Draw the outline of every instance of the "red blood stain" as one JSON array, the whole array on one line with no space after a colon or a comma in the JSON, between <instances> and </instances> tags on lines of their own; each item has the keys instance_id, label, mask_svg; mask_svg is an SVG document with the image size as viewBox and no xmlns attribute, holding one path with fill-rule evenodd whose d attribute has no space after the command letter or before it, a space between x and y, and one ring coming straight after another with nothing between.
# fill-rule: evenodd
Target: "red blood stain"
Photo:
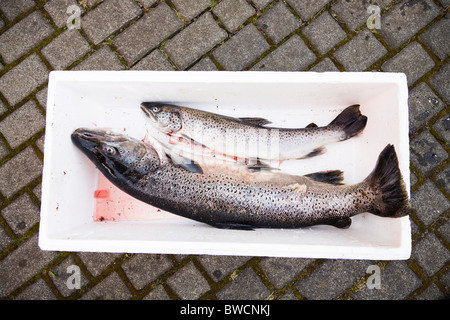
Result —
<instances>
[{"instance_id":1,"label":"red blood stain","mask_svg":"<svg viewBox=\"0 0 450 320\"><path fill-rule=\"evenodd\" d=\"M99 190L95 190L94 193L94 198L108 198L109 196L109 190L105 189L101 189Z\"/></svg>"}]
</instances>

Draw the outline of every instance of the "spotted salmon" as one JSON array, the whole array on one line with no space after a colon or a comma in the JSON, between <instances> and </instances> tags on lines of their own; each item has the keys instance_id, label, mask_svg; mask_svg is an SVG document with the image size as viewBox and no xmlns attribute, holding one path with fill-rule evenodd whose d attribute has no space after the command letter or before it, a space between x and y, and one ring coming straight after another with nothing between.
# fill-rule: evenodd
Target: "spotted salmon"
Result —
<instances>
[{"instance_id":1,"label":"spotted salmon","mask_svg":"<svg viewBox=\"0 0 450 320\"><path fill-rule=\"evenodd\" d=\"M246 162L252 164L259 162L276 161L281 161L289 159L297 159L315 156L325 152L325 145L335 142L347 140L361 132L366 127L367 117L361 114L359 105L353 105L346 108L330 123L326 126L320 127L313 123L304 128L293 129L289 128L275 128L265 126L271 122L262 118L236 118L185 107L153 102L145 102L141 104L141 108L148 117L150 125L165 134L173 138L171 144L177 144L184 143L201 149L204 154L226 156L233 159L241 159Z\"/></svg>"},{"instance_id":2,"label":"spotted salmon","mask_svg":"<svg viewBox=\"0 0 450 320\"><path fill-rule=\"evenodd\" d=\"M113 184L130 195L151 205L178 215L208 224L215 227L237 229L270 228L298 228L321 224L332 225L343 229L350 226L352 216L365 212L369 212L382 217L403 217L411 211L408 197L398 165L398 161L394 147L390 144L381 152L374 170L364 181L353 185L341 185L339 179L331 178L335 183L327 183L327 173L319 173L308 176L292 176L279 173L272 173L267 176L256 174L245 174L235 173L229 170L207 169L193 172L173 163L157 151L151 144L120 134L102 130L92 130L80 128L73 132L71 137L73 142ZM339 176L339 172L331 175Z\"/></svg>"}]
</instances>

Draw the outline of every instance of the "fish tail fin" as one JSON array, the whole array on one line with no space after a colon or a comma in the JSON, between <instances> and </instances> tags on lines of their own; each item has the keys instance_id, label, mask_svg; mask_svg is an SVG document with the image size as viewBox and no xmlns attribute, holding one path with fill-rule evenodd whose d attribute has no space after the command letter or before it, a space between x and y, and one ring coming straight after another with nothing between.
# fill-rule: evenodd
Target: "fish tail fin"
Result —
<instances>
[{"instance_id":1,"label":"fish tail fin","mask_svg":"<svg viewBox=\"0 0 450 320\"><path fill-rule=\"evenodd\" d=\"M360 109L360 105L356 104L348 107L341 112L328 126L337 126L343 133L339 140L346 140L356 135L362 131L365 127L367 122L367 117L361 114Z\"/></svg>"},{"instance_id":2,"label":"fish tail fin","mask_svg":"<svg viewBox=\"0 0 450 320\"><path fill-rule=\"evenodd\" d=\"M378 195L374 201L373 208L369 212L382 217L400 217L408 215L411 210L408 194L400 171L397 157L394 146L389 144L383 150L380 154L375 168L369 176L365 180L376 192Z\"/></svg>"}]
</instances>

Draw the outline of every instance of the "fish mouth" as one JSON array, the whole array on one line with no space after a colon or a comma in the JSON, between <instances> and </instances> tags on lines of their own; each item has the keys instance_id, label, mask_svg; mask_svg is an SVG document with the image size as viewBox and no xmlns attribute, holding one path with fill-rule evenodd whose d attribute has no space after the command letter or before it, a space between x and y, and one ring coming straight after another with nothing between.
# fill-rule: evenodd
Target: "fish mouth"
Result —
<instances>
[{"instance_id":1,"label":"fish mouth","mask_svg":"<svg viewBox=\"0 0 450 320\"><path fill-rule=\"evenodd\" d=\"M155 122L157 122L156 112L154 110L155 107L159 109L160 109L167 104L165 104L160 102L142 102L140 106L144 113Z\"/></svg>"},{"instance_id":2,"label":"fish mouth","mask_svg":"<svg viewBox=\"0 0 450 320\"><path fill-rule=\"evenodd\" d=\"M109 131L101 129L96 129L78 128L71 134L71 138L74 144L78 147L83 150L88 151L94 153L101 143L108 142L117 142L127 140L122 136Z\"/></svg>"}]
</instances>

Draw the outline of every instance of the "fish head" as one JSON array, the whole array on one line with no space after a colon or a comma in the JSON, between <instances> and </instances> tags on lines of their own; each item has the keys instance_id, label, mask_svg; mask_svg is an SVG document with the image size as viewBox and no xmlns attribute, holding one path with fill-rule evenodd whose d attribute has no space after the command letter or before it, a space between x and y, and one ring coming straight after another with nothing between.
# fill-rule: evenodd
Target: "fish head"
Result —
<instances>
[{"instance_id":1,"label":"fish head","mask_svg":"<svg viewBox=\"0 0 450 320\"><path fill-rule=\"evenodd\" d=\"M182 119L181 110L178 106L155 102L141 102L141 108L144 112L151 120L153 125L157 126L157 129L167 134L174 134L182 129Z\"/></svg>"},{"instance_id":2,"label":"fish head","mask_svg":"<svg viewBox=\"0 0 450 320\"><path fill-rule=\"evenodd\" d=\"M101 172L111 180L120 180L124 181L128 180L135 181L155 171L162 165L160 157L154 147L149 144L122 134L104 130L79 128L72 133L71 138L73 142L96 166Z\"/></svg>"}]
</instances>

